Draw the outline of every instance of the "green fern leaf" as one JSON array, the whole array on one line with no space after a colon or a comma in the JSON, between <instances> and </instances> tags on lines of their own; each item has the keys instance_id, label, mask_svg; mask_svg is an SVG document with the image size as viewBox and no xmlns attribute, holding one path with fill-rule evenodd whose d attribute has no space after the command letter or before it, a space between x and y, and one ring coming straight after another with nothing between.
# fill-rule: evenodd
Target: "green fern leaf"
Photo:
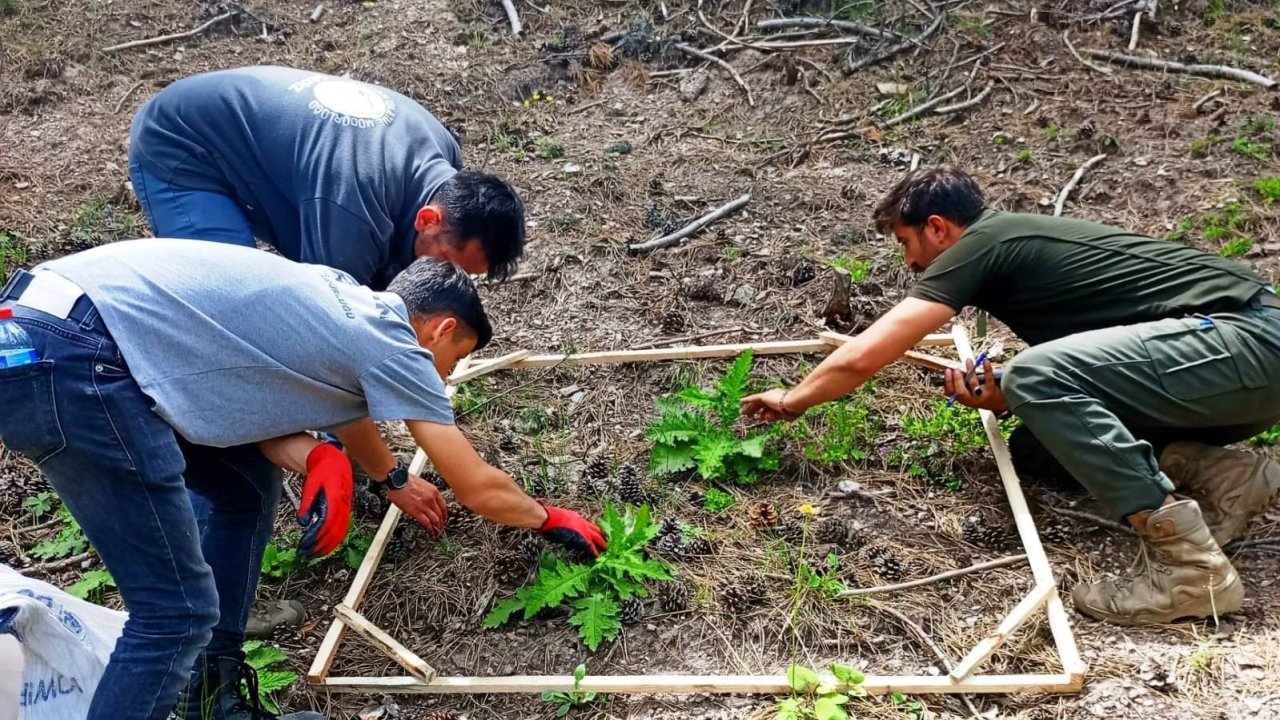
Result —
<instances>
[{"instance_id":1,"label":"green fern leaf","mask_svg":"<svg viewBox=\"0 0 1280 720\"><path fill-rule=\"evenodd\" d=\"M718 393L713 392L709 392L697 386L691 386L678 390L674 396L693 406L706 409L714 410L718 407L719 397Z\"/></svg>"},{"instance_id":2,"label":"green fern leaf","mask_svg":"<svg viewBox=\"0 0 1280 720\"><path fill-rule=\"evenodd\" d=\"M525 603L524 619L530 619L545 609L557 607L568 598L578 597L586 592L589 579L595 571L593 565L567 563L556 559L549 566L545 564L534 585L522 589L518 596L522 595Z\"/></svg>"},{"instance_id":3,"label":"green fern leaf","mask_svg":"<svg viewBox=\"0 0 1280 720\"><path fill-rule=\"evenodd\" d=\"M595 651L604 640L616 638L622 627L618 617L619 609L615 602L602 594L594 594L576 601L572 604L576 611L569 619L570 624L577 627L584 642L590 650Z\"/></svg>"},{"instance_id":4,"label":"green fern leaf","mask_svg":"<svg viewBox=\"0 0 1280 720\"><path fill-rule=\"evenodd\" d=\"M667 476L693 469L698 465L695 456L695 445L686 443L678 445L668 444L660 444L655 446L651 452L649 470L651 474L659 476Z\"/></svg>"},{"instance_id":5,"label":"green fern leaf","mask_svg":"<svg viewBox=\"0 0 1280 720\"><path fill-rule=\"evenodd\" d=\"M763 434L753 434L740 441L737 451L743 455L748 457L757 459L762 457L768 437Z\"/></svg>"},{"instance_id":6,"label":"green fern leaf","mask_svg":"<svg viewBox=\"0 0 1280 720\"><path fill-rule=\"evenodd\" d=\"M733 454L738 448L739 442L731 433L723 432L718 432L701 436L695 450L695 457L699 473L703 479L711 480L723 478L726 474L725 459Z\"/></svg>"},{"instance_id":7,"label":"green fern leaf","mask_svg":"<svg viewBox=\"0 0 1280 720\"><path fill-rule=\"evenodd\" d=\"M636 581L653 580L668 580L672 579L670 568L661 561L654 559L644 559L637 553L631 553L620 557L610 559L608 566L610 571L624 576Z\"/></svg>"},{"instance_id":8,"label":"green fern leaf","mask_svg":"<svg viewBox=\"0 0 1280 720\"><path fill-rule=\"evenodd\" d=\"M717 383L715 392L716 398L716 410L722 421L726 425L730 424L740 416L740 401L747 393L753 356L753 350L747 350L737 357L726 373Z\"/></svg>"},{"instance_id":9,"label":"green fern leaf","mask_svg":"<svg viewBox=\"0 0 1280 720\"><path fill-rule=\"evenodd\" d=\"M486 629L493 629L499 627L507 623L515 613L524 609L526 603L518 596L499 601L484 618L483 624Z\"/></svg>"},{"instance_id":10,"label":"green fern leaf","mask_svg":"<svg viewBox=\"0 0 1280 720\"><path fill-rule=\"evenodd\" d=\"M707 419L702 413L691 410L673 398L661 398L656 403L659 417L649 428L648 437L655 442L666 444L676 444L689 442L708 430L710 425Z\"/></svg>"}]
</instances>

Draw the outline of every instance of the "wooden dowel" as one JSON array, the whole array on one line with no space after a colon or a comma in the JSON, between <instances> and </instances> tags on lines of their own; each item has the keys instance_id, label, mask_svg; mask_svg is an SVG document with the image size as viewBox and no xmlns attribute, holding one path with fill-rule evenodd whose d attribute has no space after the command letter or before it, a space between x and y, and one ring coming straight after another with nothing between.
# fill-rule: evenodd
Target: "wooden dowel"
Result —
<instances>
[{"instance_id":1,"label":"wooden dowel","mask_svg":"<svg viewBox=\"0 0 1280 720\"><path fill-rule=\"evenodd\" d=\"M1019 628L1056 590L1054 584L1039 584L1010 611L994 632L982 640L950 671L949 676L954 682L960 682L970 675L979 664L985 661L1001 647L1009 636Z\"/></svg>"},{"instance_id":2,"label":"wooden dowel","mask_svg":"<svg viewBox=\"0 0 1280 720\"><path fill-rule=\"evenodd\" d=\"M455 386L467 381L489 374L508 367L520 360L524 359L530 355L529 350L518 350L488 361L484 361L465 370L456 370L448 379L449 384Z\"/></svg>"},{"instance_id":3,"label":"wooden dowel","mask_svg":"<svg viewBox=\"0 0 1280 720\"><path fill-rule=\"evenodd\" d=\"M652 361L702 359L737 355L749 349L760 355L799 353L826 353L832 348L827 342L819 338L804 340L778 341L632 350L590 352L574 354L533 355L512 363L509 367L513 369L545 368L562 364L590 365L627 363Z\"/></svg>"},{"instance_id":4,"label":"wooden dowel","mask_svg":"<svg viewBox=\"0 0 1280 720\"><path fill-rule=\"evenodd\" d=\"M424 682L428 683L435 679L437 673L431 666L365 617L348 606L341 603L334 608L335 615L345 623L349 629L392 658L413 676Z\"/></svg>"}]
</instances>

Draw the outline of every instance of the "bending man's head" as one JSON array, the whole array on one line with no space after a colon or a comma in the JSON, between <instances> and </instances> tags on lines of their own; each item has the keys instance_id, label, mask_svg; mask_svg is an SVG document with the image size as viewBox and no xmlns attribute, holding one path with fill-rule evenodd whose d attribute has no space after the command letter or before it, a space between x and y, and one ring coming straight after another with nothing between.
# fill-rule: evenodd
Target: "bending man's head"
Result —
<instances>
[{"instance_id":1,"label":"bending man's head","mask_svg":"<svg viewBox=\"0 0 1280 720\"><path fill-rule=\"evenodd\" d=\"M508 183L491 174L474 171L461 171L444 183L426 206L420 209L415 220L416 235L414 249L415 257L433 257L453 262L471 274L487 273L491 279L503 280L513 272L523 251L525 235L524 206L514 188Z\"/></svg>"},{"instance_id":2,"label":"bending man's head","mask_svg":"<svg viewBox=\"0 0 1280 720\"><path fill-rule=\"evenodd\" d=\"M428 257L418 259L394 278L387 289L404 300L420 345L432 352L436 367L442 378L446 378L459 359L486 346L492 338L492 329L474 284L466 272L449 261Z\"/></svg>"},{"instance_id":3,"label":"bending man's head","mask_svg":"<svg viewBox=\"0 0 1280 720\"><path fill-rule=\"evenodd\" d=\"M892 233L903 246L907 267L916 272L922 272L944 251L958 241L965 228L979 217L986 207L980 186L970 175L949 165L941 166L913 171L893 188L875 207L873 217L879 231L886 234Z\"/></svg>"}]
</instances>

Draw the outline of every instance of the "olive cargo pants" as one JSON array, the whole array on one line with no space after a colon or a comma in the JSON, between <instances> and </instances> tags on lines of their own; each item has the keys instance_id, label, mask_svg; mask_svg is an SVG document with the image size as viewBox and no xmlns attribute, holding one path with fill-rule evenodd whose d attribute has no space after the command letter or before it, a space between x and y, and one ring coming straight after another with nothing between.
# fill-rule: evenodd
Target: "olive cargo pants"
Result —
<instances>
[{"instance_id":1,"label":"olive cargo pants","mask_svg":"<svg viewBox=\"0 0 1280 720\"><path fill-rule=\"evenodd\" d=\"M1280 421L1280 309L1265 307L1256 298L1249 307L1237 312L1182 317L1083 332L1032 347L1018 355L1006 366L1001 384L1010 408L1058 461L1117 518L1159 506L1174 487L1158 466L1158 452L1171 441L1188 440L1220 445L1241 441Z\"/></svg>"}]
</instances>

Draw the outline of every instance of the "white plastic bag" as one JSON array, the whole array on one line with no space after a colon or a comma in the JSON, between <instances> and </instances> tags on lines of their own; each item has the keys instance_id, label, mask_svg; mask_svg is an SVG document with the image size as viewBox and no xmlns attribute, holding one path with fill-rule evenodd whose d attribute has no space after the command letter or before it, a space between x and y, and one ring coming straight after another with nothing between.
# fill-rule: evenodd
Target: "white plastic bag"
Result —
<instances>
[{"instance_id":1,"label":"white plastic bag","mask_svg":"<svg viewBox=\"0 0 1280 720\"><path fill-rule=\"evenodd\" d=\"M19 720L79 720L86 717L90 702L127 617L125 613L104 608L76 598L47 583L24 576L0 563L0 634L14 635L21 644L24 658L23 683L19 698Z\"/></svg>"}]
</instances>

